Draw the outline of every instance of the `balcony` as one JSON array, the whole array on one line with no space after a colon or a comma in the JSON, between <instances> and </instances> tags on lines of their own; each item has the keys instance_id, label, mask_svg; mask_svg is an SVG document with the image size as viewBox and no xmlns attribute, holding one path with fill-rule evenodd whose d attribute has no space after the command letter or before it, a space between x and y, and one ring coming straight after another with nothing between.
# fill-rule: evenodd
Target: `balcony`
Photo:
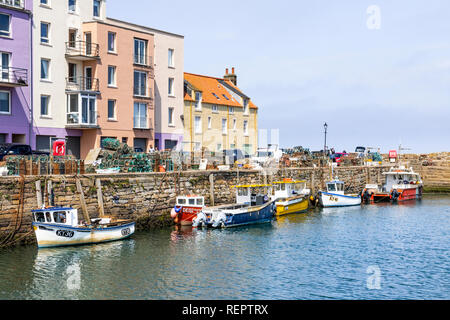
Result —
<instances>
[{"instance_id":1,"label":"balcony","mask_svg":"<svg viewBox=\"0 0 450 320\"><path fill-rule=\"evenodd\" d=\"M17 68L10 67L6 68L0 66L0 86L9 87L15 87L28 86L28 71L27 69Z\"/></svg>"},{"instance_id":2,"label":"balcony","mask_svg":"<svg viewBox=\"0 0 450 320\"><path fill-rule=\"evenodd\" d=\"M18 9L24 10L24 0L0 0L0 5L2 5Z\"/></svg>"},{"instance_id":3,"label":"balcony","mask_svg":"<svg viewBox=\"0 0 450 320\"><path fill-rule=\"evenodd\" d=\"M87 94L69 94L68 97L68 104L67 121L66 128L75 129L95 129L99 128L97 121L98 116L96 96Z\"/></svg>"},{"instance_id":4,"label":"balcony","mask_svg":"<svg viewBox=\"0 0 450 320\"><path fill-rule=\"evenodd\" d=\"M134 116L133 119L133 128L136 129L150 130L149 121L147 120L151 120L149 118L142 116Z\"/></svg>"},{"instance_id":5,"label":"balcony","mask_svg":"<svg viewBox=\"0 0 450 320\"><path fill-rule=\"evenodd\" d=\"M99 53L99 44L83 41L70 41L66 43L66 57L72 59L80 61L100 60Z\"/></svg>"},{"instance_id":6,"label":"balcony","mask_svg":"<svg viewBox=\"0 0 450 320\"><path fill-rule=\"evenodd\" d=\"M95 78L87 77L69 77L67 78L66 79L66 91L71 92L87 92L99 94L99 79Z\"/></svg>"},{"instance_id":7,"label":"balcony","mask_svg":"<svg viewBox=\"0 0 450 320\"><path fill-rule=\"evenodd\" d=\"M154 65L153 64L153 57L139 54L135 54L134 57L133 62L135 66L136 66L153 69Z\"/></svg>"}]
</instances>

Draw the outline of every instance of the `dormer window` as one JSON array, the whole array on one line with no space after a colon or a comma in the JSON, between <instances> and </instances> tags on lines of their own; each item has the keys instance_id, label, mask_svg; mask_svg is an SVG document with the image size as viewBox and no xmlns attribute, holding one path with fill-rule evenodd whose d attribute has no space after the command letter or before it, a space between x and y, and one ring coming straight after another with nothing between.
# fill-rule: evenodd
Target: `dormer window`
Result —
<instances>
[{"instance_id":1,"label":"dormer window","mask_svg":"<svg viewBox=\"0 0 450 320\"><path fill-rule=\"evenodd\" d=\"M215 97L219 100L220 100L220 99L217 94L216 95L213 91L212 95Z\"/></svg>"}]
</instances>

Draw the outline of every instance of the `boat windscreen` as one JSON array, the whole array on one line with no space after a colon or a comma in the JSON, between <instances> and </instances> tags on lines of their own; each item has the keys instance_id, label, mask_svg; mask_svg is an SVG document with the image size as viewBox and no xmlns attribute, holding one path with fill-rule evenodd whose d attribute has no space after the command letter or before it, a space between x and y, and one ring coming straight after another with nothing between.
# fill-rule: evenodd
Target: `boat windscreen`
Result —
<instances>
[{"instance_id":1,"label":"boat windscreen","mask_svg":"<svg viewBox=\"0 0 450 320\"><path fill-rule=\"evenodd\" d=\"M327 184L327 189L329 192L336 191L336 186L333 182L332 184Z\"/></svg>"}]
</instances>

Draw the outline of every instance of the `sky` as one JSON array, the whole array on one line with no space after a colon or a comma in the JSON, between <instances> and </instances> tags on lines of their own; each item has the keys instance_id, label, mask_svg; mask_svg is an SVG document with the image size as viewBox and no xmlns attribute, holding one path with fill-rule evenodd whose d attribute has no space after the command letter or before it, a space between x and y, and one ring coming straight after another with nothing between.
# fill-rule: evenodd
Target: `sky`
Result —
<instances>
[{"instance_id":1,"label":"sky","mask_svg":"<svg viewBox=\"0 0 450 320\"><path fill-rule=\"evenodd\" d=\"M171 0L169 6L167 1L132 0L132 4L117 0L107 0L107 16L179 34L184 35L184 72L223 77L226 68L235 67L238 85L259 108L258 121L261 141L276 142L283 148L302 146L311 150L322 150L324 145L324 122L328 124L327 145L338 151L354 151L356 146L377 147L384 153L397 148L400 144L411 153L422 153L450 151L450 0L339 0L290 1L240 0L215 1L193 0L189 1Z\"/></svg>"}]
</instances>

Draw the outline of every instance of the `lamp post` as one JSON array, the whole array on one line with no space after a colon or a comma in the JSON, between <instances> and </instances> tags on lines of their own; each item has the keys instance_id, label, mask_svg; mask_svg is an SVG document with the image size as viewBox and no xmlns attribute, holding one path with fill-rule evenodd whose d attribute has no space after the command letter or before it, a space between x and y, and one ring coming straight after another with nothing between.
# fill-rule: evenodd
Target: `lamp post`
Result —
<instances>
[{"instance_id":1,"label":"lamp post","mask_svg":"<svg viewBox=\"0 0 450 320\"><path fill-rule=\"evenodd\" d=\"M326 158L327 145L326 140L327 130L328 126L326 122L324 125L325 140L324 145L324 152Z\"/></svg>"}]
</instances>

